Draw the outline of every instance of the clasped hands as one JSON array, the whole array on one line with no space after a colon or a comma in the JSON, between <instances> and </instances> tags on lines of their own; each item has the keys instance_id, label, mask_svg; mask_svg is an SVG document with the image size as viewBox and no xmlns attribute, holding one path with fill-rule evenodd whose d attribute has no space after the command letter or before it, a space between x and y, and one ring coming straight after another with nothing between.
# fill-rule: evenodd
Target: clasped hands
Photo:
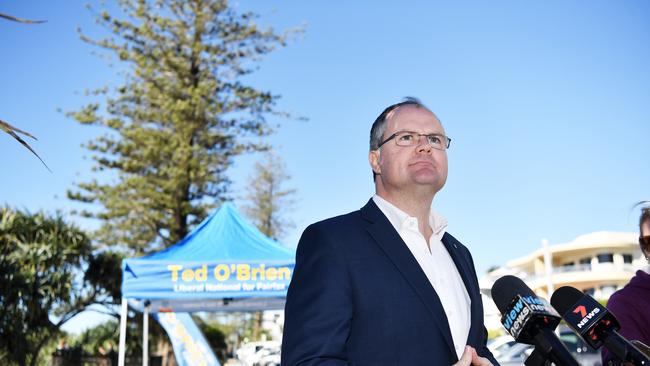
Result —
<instances>
[{"instance_id":1,"label":"clasped hands","mask_svg":"<svg viewBox=\"0 0 650 366\"><path fill-rule=\"evenodd\" d=\"M478 356L476 351L472 346L466 346L462 356L459 361L451 366L492 366L492 363L486 358Z\"/></svg>"}]
</instances>

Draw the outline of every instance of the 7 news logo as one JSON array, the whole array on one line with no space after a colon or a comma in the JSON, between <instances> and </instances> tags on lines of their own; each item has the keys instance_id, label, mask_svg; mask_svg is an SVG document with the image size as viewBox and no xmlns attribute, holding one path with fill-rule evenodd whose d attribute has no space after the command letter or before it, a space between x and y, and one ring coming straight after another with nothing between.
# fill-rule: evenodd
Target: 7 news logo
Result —
<instances>
[{"instance_id":1,"label":"7 news logo","mask_svg":"<svg viewBox=\"0 0 650 366\"><path fill-rule=\"evenodd\" d=\"M578 305L573 311L574 314L580 314L581 319L577 324L577 326L580 330L583 327L599 313L600 313L600 309L597 307L592 310L588 313L587 312L586 307L583 305Z\"/></svg>"}]
</instances>

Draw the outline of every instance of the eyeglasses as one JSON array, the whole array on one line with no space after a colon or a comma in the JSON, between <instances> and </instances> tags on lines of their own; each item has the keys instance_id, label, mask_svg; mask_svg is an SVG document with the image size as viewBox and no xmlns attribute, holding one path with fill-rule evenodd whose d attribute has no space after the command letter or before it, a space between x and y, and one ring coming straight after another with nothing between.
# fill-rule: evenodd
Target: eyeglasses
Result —
<instances>
[{"instance_id":1,"label":"eyeglasses","mask_svg":"<svg viewBox=\"0 0 650 366\"><path fill-rule=\"evenodd\" d=\"M419 144L422 136L425 136L429 145L434 148L443 151L449 148L451 141L450 137L440 134L423 134L412 131L398 131L390 136L379 144L378 148L394 138L396 143L399 146L411 146Z\"/></svg>"},{"instance_id":2,"label":"eyeglasses","mask_svg":"<svg viewBox=\"0 0 650 366\"><path fill-rule=\"evenodd\" d=\"M642 247L646 250L649 250L650 252L650 235L646 235L644 236L640 236L639 238L639 242Z\"/></svg>"}]
</instances>

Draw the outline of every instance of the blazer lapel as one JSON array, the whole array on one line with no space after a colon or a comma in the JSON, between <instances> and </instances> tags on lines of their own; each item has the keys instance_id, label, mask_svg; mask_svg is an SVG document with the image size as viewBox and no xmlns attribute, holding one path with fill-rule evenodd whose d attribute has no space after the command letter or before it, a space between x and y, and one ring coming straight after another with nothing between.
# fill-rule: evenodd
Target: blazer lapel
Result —
<instances>
[{"instance_id":1,"label":"blazer lapel","mask_svg":"<svg viewBox=\"0 0 650 366\"><path fill-rule=\"evenodd\" d=\"M461 244L454 237L447 233L445 233L442 239L442 242L445 246L456 266L464 283L471 302L471 324L468 336L468 342L477 338L478 334L481 330L483 322L482 315L482 304L479 297L475 296L480 293L472 276L474 273L473 265L469 262L469 258L461 254L460 250Z\"/></svg>"},{"instance_id":2,"label":"blazer lapel","mask_svg":"<svg viewBox=\"0 0 650 366\"><path fill-rule=\"evenodd\" d=\"M361 209L362 218L363 216L369 223L367 230L370 234L418 295L425 305L431 314L436 325L442 333L450 351L455 355L452 337L447 318L439 298L417 261L392 225L377 206L372 199Z\"/></svg>"}]
</instances>

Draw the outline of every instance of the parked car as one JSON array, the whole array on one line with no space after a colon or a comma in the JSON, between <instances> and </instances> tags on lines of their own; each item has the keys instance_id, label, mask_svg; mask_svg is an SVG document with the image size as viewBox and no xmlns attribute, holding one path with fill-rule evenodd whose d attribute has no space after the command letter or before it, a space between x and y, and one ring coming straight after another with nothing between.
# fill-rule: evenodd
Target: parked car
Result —
<instances>
[{"instance_id":1,"label":"parked car","mask_svg":"<svg viewBox=\"0 0 650 366\"><path fill-rule=\"evenodd\" d=\"M280 350L278 349L279 350L275 350L269 354L261 358L258 364L260 366L280 366L281 357L280 356Z\"/></svg>"},{"instance_id":2,"label":"parked car","mask_svg":"<svg viewBox=\"0 0 650 366\"><path fill-rule=\"evenodd\" d=\"M523 366L525 362L532 352L534 347L531 345L520 343L516 343L507 350L499 355L495 357L501 366Z\"/></svg>"},{"instance_id":3,"label":"parked car","mask_svg":"<svg viewBox=\"0 0 650 366\"><path fill-rule=\"evenodd\" d=\"M275 363L273 362L277 357L277 364L279 365L279 357L281 349L280 346L275 347L263 348L256 352L254 356L249 359L249 363L255 366L274 366Z\"/></svg>"},{"instance_id":4,"label":"parked car","mask_svg":"<svg viewBox=\"0 0 650 366\"><path fill-rule=\"evenodd\" d=\"M569 330L563 330L558 337L566 346L578 363L583 366L602 366L600 350L593 350L588 346L575 334ZM517 343L511 347L499 356L494 356L502 366L524 366L524 363L533 351L534 346L525 344Z\"/></svg>"},{"instance_id":5,"label":"parked car","mask_svg":"<svg viewBox=\"0 0 650 366\"><path fill-rule=\"evenodd\" d=\"M590 347L580 338L574 333L570 331L565 331L560 333L559 338L566 346L580 365L587 366L602 366L601 351L599 350L595 350Z\"/></svg>"},{"instance_id":6,"label":"parked car","mask_svg":"<svg viewBox=\"0 0 650 366\"><path fill-rule=\"evenodd\" d=\"M235 352L237 359L238 359L248 366L256 366L260 365L260 360L264 357L269 355L275 352L279 352L281 344L277 341L265 341L261 342L252 342L244 344Z\"/></svg>"},{"instance_id":7,"label":"parked car","mask_svg":"<svg viewBox=\"0 0 650 366\"><path fill-rule=\"evenodd\" d=\"M492 339L492 340L488 341L487 346L490 351L495 358L498 358L506 352L511 347L517 343L510 335L503 335Z\"/></svg>"}]
</instances>

